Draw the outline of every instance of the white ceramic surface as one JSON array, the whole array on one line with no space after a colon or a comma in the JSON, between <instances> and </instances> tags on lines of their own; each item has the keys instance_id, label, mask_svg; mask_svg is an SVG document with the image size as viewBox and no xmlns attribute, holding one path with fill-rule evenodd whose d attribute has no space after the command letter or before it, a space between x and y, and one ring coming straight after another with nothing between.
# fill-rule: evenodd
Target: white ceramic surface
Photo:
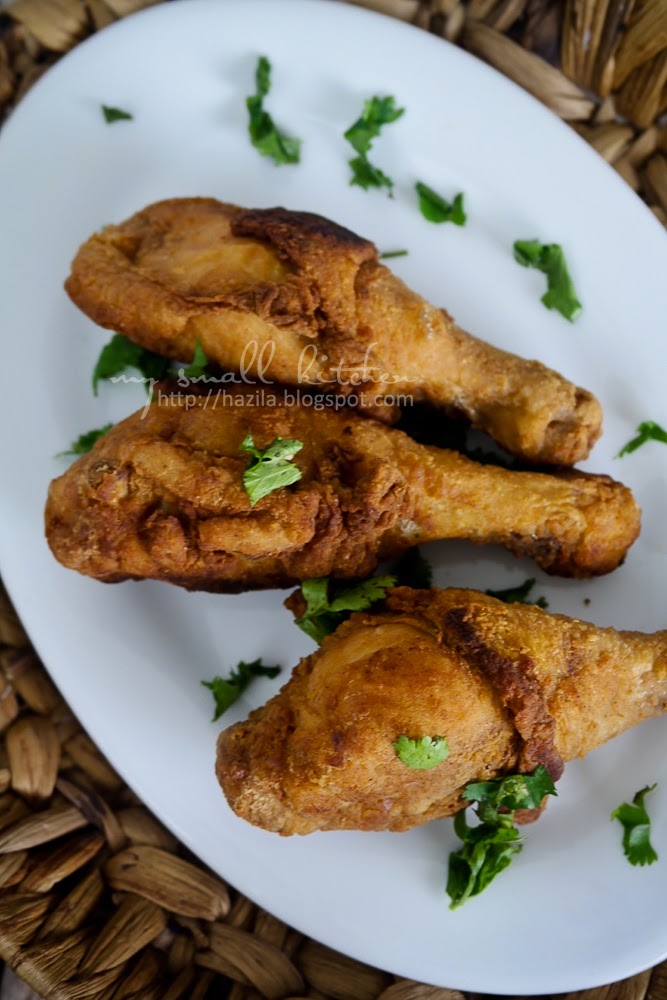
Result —
<instances>
[{"instance_id":1,"label":"white ceramic surface","mask_svg":"<svg viewBox=\"0 0 667 1000\"><path fill-rule=\"evenodd\" d=\"M585 582L551 580L501 551L445 543L428 548L439 585L507 586L533 574L553 610L587 617L601 625L649 629L664 626L666 447L653 443L621 461L613 457L641 419L666 423L667 238L646 208L572 132L523 92L475 59L424 32L355 8L316 0L191 1L162 5L120 23L79 46L38 83L0 134L0 326L2 334L0 565L13 599L51 673L96 741L135 790L204 861L253 899L308 934L365 961L427 982L494 993L558 992L613 981L654 963L667 954L667 723L658 719L569 767L544 818L527 832L525 851L485 894L452 914L444 890L447 856L457 841L448 820L402 835L328 834L285 840L248 826L230 814L213 777L215 736L210 695L199 683L245 658L292 665L313 646L292 624L279 592L215 597L152 583L105 586L66 571L54 562L43 539L42 508L49 480L64 468L53 456L82 431L120 418L143 403L142 388L104 385L97 400L90 391L91 368L106 337L71 305L61 287L74 251L92 231L162 197L206 194L250 206L284 205L328 215L389 249L407 246L411 255L391 262L398 274L454 314L464 327L503 347L541 359L597 393L605 407L605 434L585 468L614 474L632 486L645 511L644 532L622 568L607 578ZM393 93L407 113L377 140L371 158L395 178L395 199L349 186L344 130L358 115L365 97ZM585 311L575 326L540 305L543 276L518 267L511 254L513 240L535 237L564 244ZM257 154L248 141L245 103L260 52L271 57L274 83L268 104L279 124L304 139L302 165L277 167ZM645 871L629 867L620 850L620 827L608 820L612 809L646 783L661 783L650 802L660 862ZM418 178L450 196L463 189L470 217L466 228L430 225L418 213L413 185ZM277 690L280 680L257 682L229 715L232 722ZM101 102L130 109L135 120L107 127L99 114Z\"/></svg>"}]
</instances>

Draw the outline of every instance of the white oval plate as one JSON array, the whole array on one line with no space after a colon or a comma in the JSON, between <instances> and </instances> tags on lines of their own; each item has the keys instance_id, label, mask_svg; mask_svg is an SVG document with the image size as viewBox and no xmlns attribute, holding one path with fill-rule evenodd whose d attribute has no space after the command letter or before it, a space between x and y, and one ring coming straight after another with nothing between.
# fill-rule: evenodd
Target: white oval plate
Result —
<instances>
[{"instance_id":1,"label":"white oval plate","mask_svg":"<svg viewBox=\"0 0 667 1000\"><path fill-rule=\"evenodd\" d=\"M570 130L526 94L477 60L420 30L345 5L294 0L223 2L193 0L156 7L96 35L53 68L25 99L0 136L1 327L3 332L1 558L4 578L47 668L94 738L135 791L200 858L254 900L307 934L369 963L430 983L496 993L560 992L613 981L657 962L667 953L667 724L656 720L569 767L546 816L527 832L524 852L487 892L453 913L444 891L448 854L457 841L447 820L402 835L341 833L282 840L233 817L215 781L211 698L199 681L258 655L289 668L313 646L294 626L278 592L232 596L193 595L155 582L107 587L60 568L43 540L42 511L49 480L65 467L54 455L84 430L118 419L143 404L142 388L104 385L96 400L89 389L93 363L107 337L71 305L61 287L77 245L94 230L162 197L207 195L249 206L285 205L326 215L375 240L381 249L409 248L410 256L391 262L398 273L472 331L503 347L540 358L598 394L606 408L605 434L587 468L617 475L633 487L646 513L643 533L623 568L605 579L583 582L551 580L499 550L441 543L428 549L440 585L506 586L535 575L551 609L626 628L664 627L666 448L655 442L619 462L613 456L644 418L666 423L667 238L646 208ZM395 198L350 187L344 132L370 95L392 93L407 111L375 144L371 158L396 180ZM585 311L575 326L541 306L544 278L517 266L510 251L515 238L535 238L563 243ZM260 52L273 61L273 88L267 103L279 123L304 139L302 165L276 167L250 147L245 106ZM611 811L646 783L661 782L650 800L659 864L636 870L625 861ZM450 197L463 189L470 217L466 228L429 224L419 214L412 185L419 178ZM276 691L281 681L261 680L224 721L233 722ZM129 109L135 120L106 126L100 104Z\"/></svg>"}]
</instances>

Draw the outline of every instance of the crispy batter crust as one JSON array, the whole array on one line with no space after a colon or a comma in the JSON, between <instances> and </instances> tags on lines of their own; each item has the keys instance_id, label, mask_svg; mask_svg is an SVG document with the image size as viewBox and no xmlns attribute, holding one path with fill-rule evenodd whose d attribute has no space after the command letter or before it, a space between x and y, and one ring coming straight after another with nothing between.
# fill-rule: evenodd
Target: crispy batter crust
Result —
<instances>
[{"instance_id":1,"label":"crispy batter crust","mask_svg":"<svg viewBox=\"0 0 667 1000\"><path fill-rule=\"evenodd\" d=\"M516 768L523 772L533 772L538 765L544 766L555 782L562 776L564 764L554 745L555 721L549 712L548 707L535 672L535 666L530 657L522 653L511 659L501 655L486 643L483 635L476 627L473 608L451 608L446 621L449 633L459 637L459 650L488 678L504 709L509 713L522 744Z\"/></svg>"},{"instance_id":2,"label":"crispy batter crust","mask_svg":"<svg viewBox=\"0 0 667 1000\"><path fill-rule=\"evenodd\" d=\"M557 778L565 761L580 756L646 718L662 713L667 703L667 631L648 636L600 628L530 606L508 605L472 590L421 591L397 588L377 608L352 615L314 654L301 662L279 694L244 720L219 734L217 775L229 804L242 819L284 835L334 829L403 830L462 809L460 794L466 784L545 764ZM402 733L411 737L446 736L450 751L448 759L430 771L412 771L398 759L392 744Z\"/></svg>"},{"instance_id":3,"label":"crispy batter crust","mask_svg":"<svg viewBox=\"0 0 667 1000\"><path fill-rule=\"evenodd\" d=\"M570 465L586 457L601 431L601 408L593 396L536 361L527 361L483 342L457 328L448 313L435 308L413 292L380 263L375 245L323 217L279 208L250 211L208 198L171 199L149 206L118 226L109 226L86 241L78 251L65 286L73 301L97 323L121 332L143 346L173 358L190 360L199 338L208 358L225 369L284 383L334 386L339 393L358 396L360 405L387 414L378 401L388 395L407 395L464 415L512 452L534 462Z\"/></svg>"},{"instance_id":4,"label":"crispy batter crust","mask_svg":"<svg viewBox=\"0 0 667 1000\"><path fill-rule=\"evenodd\" d=\"M571 471L549 474L510 471L476 463L456 453L418 445L403 433L345 411L314 412L312 407L287 401L280 393L265 402L246 389L211 396L167 395L158 388L156 402L117 425L50 487L46 511L46 532L52 551L64 565L106 582L153 577L193 589L228 591L289 585L305 578L332 575L347 578L368 576L380 561L421 542L447 537L499 543L517 554L532 556L546 571L581 576L609 572L619 564L639 530L639 512L628 489L610 479ZM250 429L257 447L266 447L278 436L304 442L294 461L302 474L299 483L276 490L251 508L242 481L248 458L239 448Z\"/></svg>"}]
</instances>

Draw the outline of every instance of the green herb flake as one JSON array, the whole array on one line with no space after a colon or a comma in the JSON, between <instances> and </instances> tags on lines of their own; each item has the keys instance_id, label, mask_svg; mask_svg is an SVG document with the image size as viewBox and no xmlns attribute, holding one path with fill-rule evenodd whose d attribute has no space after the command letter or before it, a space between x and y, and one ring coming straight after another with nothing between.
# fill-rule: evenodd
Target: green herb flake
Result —
<instances>
[{"instance_id":1,"label":"green herb flake","mask_svg":"<svg viewBox=\"0 0 667 1000\"><path fill-rule=\"evenodd\" d=\"M395 121L404 114L405 109L396 107L394 96L379 97L375 96L365 102L362 114L344 134L344 138L348 141L359 154L364 155L370 150L373 140L379 136L382 127Z\"/></svg>"},{"instance_id":2,"label":"green herb flake","mask_svg":"<svg viewBox=\"0 0 667 1000\"><path fill-rule=\"evenodd\" d=\"M419 208L424 218L433 223L440 223L451 222L459 226L464 226L467 220L463 202L464 194L459 192L451 203L447 201L430 187L421 182L417 182L415 188L419 196Z\"/></svg>"},{"instance_id":3,"label":"green herb flake","mask_svg":"<svg viewBox=\"0 0 667 1000\"><path fill-rule=\"evenodd\" d=\"M393 187L393 181L383 171L376 167L364 156L359 156L349 161L352 173L351 185L361 186L365 191L375 186L376 188L386 187L391 194Z\"/></svg>"},{"instance_id":4,"label":"green herb flake","mask_svg":"<svg viewBox=\"0 0 667 1000\"><path fill-rule=\"evenodd\" d=\"M401 762L411 769L416 770L430 770L447 759L449 755L449 748L445 737L433 736L424 736L419 739L413 739L403 734L392 744L397 756Z\"/></svg>"},{"instance_id":5,"label":"green herb flake","mask_svg":"<svg viewBox=\"0 0 667 1000\"><path fill-rule=\"evenodd\" d=\"M264 449L255 448L252 432L249 432L240 446L240 450L249 453L248 464L243 476L243 485L249 497L251 507L277 489L293 484L301 479L302 471L292 463L294 456L303 448L303 443L297 440L278 437Z\"/></svg>"},{"instance_id":6,"label":"green herb flake","mask_svg":"<svg viewBox=\"0 0 667 1000\"><path fill-rule=\"evenodd\" d=\"M101 108L104 119L107 124L111 124L123 120L133 120L134 116L130 113L119 108L102 104Z\"/></svg>"},{"instance_id":7,"label":"green herb flake","mask_svg":"<svg viewBox=\"0 0 667 1000\"><path fill-rule=\"evenodd\" d=\"M557 795L553 781L542 764L531 774L512 774L488 781L468 784L461 796L467 801L478 803L478 812L484 821L494 820L497 812L501 808L513 812L519 809L532 809L539 808L545 795Z\"/></svg>"},{"instance_id":8,"label":"green herb flake","mask_svg":"<svg viewBox=\"0 0 667 1000\"><path fill-rule=\"evenodd\" d=\"M629 862L635 866L651 865L658 860L658 855L650 842L650 819L644 804L645 797L656 788L656 784L645 787L635 794L632 804L622 803L611 815L612 820L616 819L623 825L623 837L622 841L624 853Z\"/></svg>"},{"instance_id":9,"label":"green herb flake","mask_svg":"<svg viewBox=\"0 0 667 1000\"><path fill-rule=\"evenodd\" d=\"M547 308L557 310L567 319L572 322L581 314L582 306L577 297L567 265L562 247L557 244L542 244L537 240L517 240L513 246L515 260L524 267L536 268L547 276L547 292L543 295L541 300Z\"/></svg>"},{"instance_id":10,"label":"green herb flake","mask_svg":"<svg viewBox=\"0 0 667 1000\"><path fill-rule=\"evenodd\" d=\"M255 677L262 676L274 678L280 673L281 668L277 666L264 666L259 658L249 663L241 661L231 671L227 678L216 676L210 681L201 681L202 685L211 690L215 701L215 709L212 721L216 722L228 708L233 705L247 688Z\"/></svg>"},{"instance_id":11,"label":"green herb flake","mask_svg":"<svg viewBox=\"0 0 667 1000\"><path fill-rule=\"evenodd\" d=\"M520 603L528 605L534 605L544 609L548 609L548 603L542 595L534 600L529 600L529 596L536 582L535 578L528 578L522 584L512 587L496 590L489 589L485 590L485 594L509 604L516 603Z\"/></svg>"},{"instance_id":12,"label":"green herb flake","mask_svg":"<svg viewBox=\"0 0 667 1000\"><path fill-rule=\"evenodd\" d=\"M407 256L410 252L406 249L401 249L397 250L380 252L379 257L381 259L389 259Z\"/></svg>"},{"instance_id":13,"label":"green herb flake","mask_svg":"<svg viewBox=\"0 0 667 1000\"><path fill-rule=\"evenodd\" d=\"M455 832L463 842L463 847L450 855L446 890L451 900L450 909L455 909L484 890L508 866L523 847L515 821L515 810L539 808L545 795L557 795L554 783L541 764L532 775L514 774L484 782L472 783L467 786L462 797L473 804L480 824L470 827L464 811L459 812L454 819Z\"/></svg>"},{"instance_id":14,"label":"green herb flake","mask_svg":"<svg viewBox=\"0 0 667 1000\"><path fill-rule=\"evenodd\" d=\"M262 155L272 158L276 165L293 164L300 162L301 140L286 135L278 129L269 113L264 110L263 103L270 89L271 64L265 56L261 56L258 60L256 71L256 93L245 100L249 115L248 129L252 144Z\"/></svg>"},{"instance_id":15,"label":"green herb flake","mask_svg":"<svg viewBox=\"0 0 667 1000\"><path fill-rule=\"evenodd\" d=\"M296 624L319 645L327 635L335 631L339 624L348 617L351 612L366 609L376 602L385 598L387 590L396 585L396 578L392 576L377 576L356 584L345 586L325 578L316 578L303 581L300 589L306 604L306 609L301 617L296 620Z\"/></svg>"},{"instance_id":16,"label":"green herb flake","mask_svg":"<svg viewBox=\"0 0 667 1000\"><path fill-rule=\"evenodd\" d=\"M145 382L147 391L150 391L151 380L160 380L166 376L170 364L167 359L132 342L120 334L115 334L109 342L103 348L98 358L93 371L92 382L93 392L97 397L99 382L115 378L130 369L137 370Z\"/></svg>"},{"instance_id":17,"label":"green herb flake","mask_svg":"<svg viewBox=\"0 0 667 1000\"><path fill-rule=\"evenodd\" d=\"M182 372L183 376L189 379L197 379L206 375L208 360L199 340L197 338L192 362Z\"/></svg>"},{"instance_id":18,"label":"green herb flake","mask_svg":"<svg viewBox=\"0 0 667 1000\"><path fill-rule=\"evenodd\" d=\"M636 436L625 444L616 457L622 457L635 451L647 442L652 440L667 444L667 432L658 424L652 421L646 421L639 424L636 430Z\"/></svg>"},{"instance_id":19,"label":"green herb flake","mask_svg":"<svg viewBox=\"0 0 667 1000\"><path fill-rule=\"evenodd\" d=\"M432 567L417 547L406 550L392 565L392 571L396 577L398 586L405 586L414 589L429 589L432 585Z\"/></svg>"},{"instance_id":20,"label":"green herb flake","mask_svg":"<svg viewBox=\"0 0 667 1000\"><path fill-rule=\"evenodd\" d=\"M89 453L96 442L108 433L114 425L110 423L98 429L94 429L83 433L70 445L69 449L58 453L55 457L74 456L80 456Z\"/></svg>"},{"instance_id":21,"label":"green herb flake","mask_svg":"<svg viewBox=\"0 0 667 1000\"><path fill-rule=\"evenodd\" d=\"M397 108L393 96L380 97L375 96L365 102L362 114L344 134L344 138L348 141L359 155L348 162L352 171L351 184L359 186L366 190L372 187L386 187L391 195L394 182L379 168L370 163L367 156L374 140L380 133L382 127L395 121L404 114L405 108Z\"/></svg>"}]
</instances>

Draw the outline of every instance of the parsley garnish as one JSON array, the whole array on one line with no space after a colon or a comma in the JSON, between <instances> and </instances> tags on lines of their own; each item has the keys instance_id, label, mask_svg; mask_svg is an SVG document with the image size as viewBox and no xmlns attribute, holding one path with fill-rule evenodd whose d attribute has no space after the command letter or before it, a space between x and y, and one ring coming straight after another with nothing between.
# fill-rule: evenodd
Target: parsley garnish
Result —
<instances>
[{"instance_id":1,"label":"parsley garnish","mask_svg":"<svg viewBox=\"0 0 667 1000\"><path fill-rule=\"evenodd\" d=\"M192 362L186 368L182 370L182 375L189 379L197 379L205 375L207 367L208 361L204 351L198 338L197 338Z\"/></svg>"},{"instance_id":2,"label":"parsley garnish","mask_svg":"<svg viewBox=\"0 0 667 1000\"><path fill-rule=\"evenodd\" d=\"M303 448L303 443L297 440L278 437L264 449L255 448L252 432L249 432L240 446L240 450L248 452L250 456L243 478L243 485L249 497L251 507L278 488L290 485L300 480L302 476L301 470L292 463L293 457Z\"/></svg>"},{"instance_id":3,"label":"parsley garnish","mask_svg":"<svg viewBox=\"0 0 667 1000\"><path fill-rule=\"evenodd\" d=\"M573 283L568 270L562 246L555 244L542 244L537 240L517 240L513 247L515 260L524 267L533 267L543 272L547 278L547 291L540 300L549 308L558 310L568 321L574 321L582 311L582 307L576 295Z\"/></svg>"},{"instance_id":4,"label":"parsley garnish","mask_svg":"<svg viewBox=\"0 0 667 1000\"><path fill-rule=\"evenodd\" d=\"M397 585L409 587L413 589L429 589L432 585L432 568L419 549L415 547L407 550L396 560L392 567L393 572L397 579Z\"/></svg>"},{"instance_id":5,"label":"parsley garnish","mask_svg":"<svg viewBox=\"0 0 667 1000\"><path fill-rule=\"evenodd\" d=\"M658 860L658 856L650 842L650 819L644 805L645 796L656 788L656 784L645 787L635 794L632 804L622 803L611 815L612 820L617 819L623 825L623 848L625 856L632 865L649 865Z\"/></svg>"},{"instance_id":6,"label":"parsley garnish","mask_svg":"<svg viewBox=\"0 0 667 1000\"><path fill-rule=\"evenodd\" d=\"M55 457L70 456L80 456L88 453L99 439L108 433L114 425L110 423L101 428L91 430L82 434L71 444L69 449L58 453Z\"/></svg>"},{"instance_id":7,"label":"parsley garnish","mask_svg":"<svg viewBox=\"0 0 667 1000\"><path fill-rule=\"evenodd\" d=\"M458 193L451 204L431 188L421 182L417 182L415 188L419 196L419 207L422 215L429 221L435 223L451 222L459 226L465 225L467 218L463 204L463 193Z\"/></svg>"},{"instance_id":8,"label":"parsley garnish","mask_svg":"<svg viewBox=\"0 0 667 1000\"><path fill-rule=\"evenodd\" d=\"M108 106L102 104L101 108L105 122L109 124L123 120L133 120L133 115L130 113L116 107Z\"/></svg>"},{"instance_id":9,"label":"parsley garnish","mask_svg":"<svg viewBox=\"0 0 667 1000\"><path fill-rule=\"evenodd\" d=\"M510 604L515 603L521 603L529 605L535 605L543 609L548 608L548 603L545 598L541 596L533 601L528 599L531 592L536 582L535 578L527 578L523 584L504 589L495 590L489 589L485 590L486 594L500 600Z\"/></svg>"},{"instance_id":10,"label":"parsley garnish","mask_svg":"<svg viewBox=\"0 0 667 1000\"><path fill-rule=\"evenodd\" d=\"M461 797L472 803L480 823L473 827L468 826L464 809L455 816L454 828L464 845L450 856L446 890L451 900L450 909L455 909L472 897L482 892L499 873L505 869L522 849L522 843L514 819L516 810L539 808L545 795L557 795L552 779L541 764L532 775L515 774L489 781L469 784Z\"/></svg>"},{"instance_id":11,"label":"parsley garnish","mask_svg":"<svg viewBox=\"0 0 667 1000\"><path fill-rule=\"evenodd\" d=\"M410 253L407 249L400 249L398 250L390 251L386 251L379 254L379 259L388 259L406 256Z\"/></svg>"},{"instance_id":12,"label":"parsley garnish","mask_svg":"<svg viewBox=\"0 0 667 1000\"><path fill-rule=\"evenodd\" d=\"M408 767L414 770L429 770L446 760L449 755L449 748L445 737L433 736L435 737L425 736L419 739L413 739L403 734L393 744L397 757Z\"/></svg>"},{"instance_id":13,"label":"parsley garnish","mask_svg":"<svg viewBox=\"0 0 667 1000\"><path fill-rule=\"evenodd\" d=\"M366 190L372 187L387 187L390 193L394 183L383 171L371 164L367 157L373 141L379 134L382 127L395 121L404 114L405 108L396 108L394 96L379 97L375 96L365 102L362 114L343 135L359 155L348 162L353 172L350 184L360 186Z\"/></svg>"},{"instance_id":14,"label":"parsley garnish","mask_svg":"<svg viewBox=\"0 0 667 1000\"><path fill-rule=\"evenodd\" d=\"M264 110L263 102L270 89L271 64L265 56L260 56L256 68L256 93L246 98L246 104L249 115L248 129L252 143L261 154L272 158L277 165L299 163L301 139L288 137L278 129L269 113Z\"/></svg>"},{"instance_id":15,"label":"parsley garnish","mask_svg":"<svg viewBox=\"0 0 667 1000\"><path fill-rule=\"evenodd\" d=\"M241 661L231 671L227 679L217 676L210 681L201 681L202 685L208 688L212 691L215 702L215 709L212 721L216 722L228 708L237 701L240 696L247 688L255 677L264 676L274 678L280 673L281 668L277 666L268 667L263 665L260 657L258 659L249 663Z\"/></svg>"},{"instance_id":16,"label":"parsley garnish","mask_svg":"<svg viewBox=\"0 0 667 1000\"><path fill-rule=\"evenodd\" d=\"M364 155L370 150L373 140L379 136L382 126L392 123L404 114L405 109L395 107L395 99L392 95L382 98L375 96L365 102L362 114L344 134L345 138L359 154Z\"/></svg>"},{"instance_id":17,"label":"parsley garnish","mask_svg":"<svg viewBox=\"0 0 667 1000\"><path fill-rule=\"evenodd\" d=\"M365 191L372 187L385 187L391 192L393 185L393 181L380 168L376 167L364 156L360 156L348 161L352 171L351 185L356 185L362 187Z\"/></svg>"},{"instance_id":18,"label":"parsley garnish","mask_svg":"<svg viewBox=\"0 0 667 1000\"><path fill-rule=\"evenodd\" d=\"M112 338L103 348L94 367L92 379L93 392L97 396L99 382L113 378L131 368L138 370L145 381L147 392L150 388L151 380L158 380L165 377L169 367L169 363L167 359L130 341L124 336L116 333Z\"/></svg>"},{"instance_id":19,"label":"parsley garnish","mask_svg":"<svg viewBox=\"0 0 667 1000\"><path fill-rule=\"evenodd\" d=\"M620 457L633 452L650 440L658 441L663 443L667 443L667 432L658 424L652 421L646 421L639 424L636 430L636 436L624 445L616 457Z\"/></svg>"},{"instance_id":20,"label":"parsley garnish","mask_svg":"<svg viewBox=\"0 0 667 1000\"><path fill-rule=\"evenodd\" d=\"M307 606L302 616L296 620L296 624L319 645L328 634L335 631L339 624L348 617L350 612L367 609L374 603L385 598L388 589L395 585L396 579L392 576L378 576L359 583L345 586L325 578L316 578L303 581L301 591Z\"/></svg>"}]
</instances>

